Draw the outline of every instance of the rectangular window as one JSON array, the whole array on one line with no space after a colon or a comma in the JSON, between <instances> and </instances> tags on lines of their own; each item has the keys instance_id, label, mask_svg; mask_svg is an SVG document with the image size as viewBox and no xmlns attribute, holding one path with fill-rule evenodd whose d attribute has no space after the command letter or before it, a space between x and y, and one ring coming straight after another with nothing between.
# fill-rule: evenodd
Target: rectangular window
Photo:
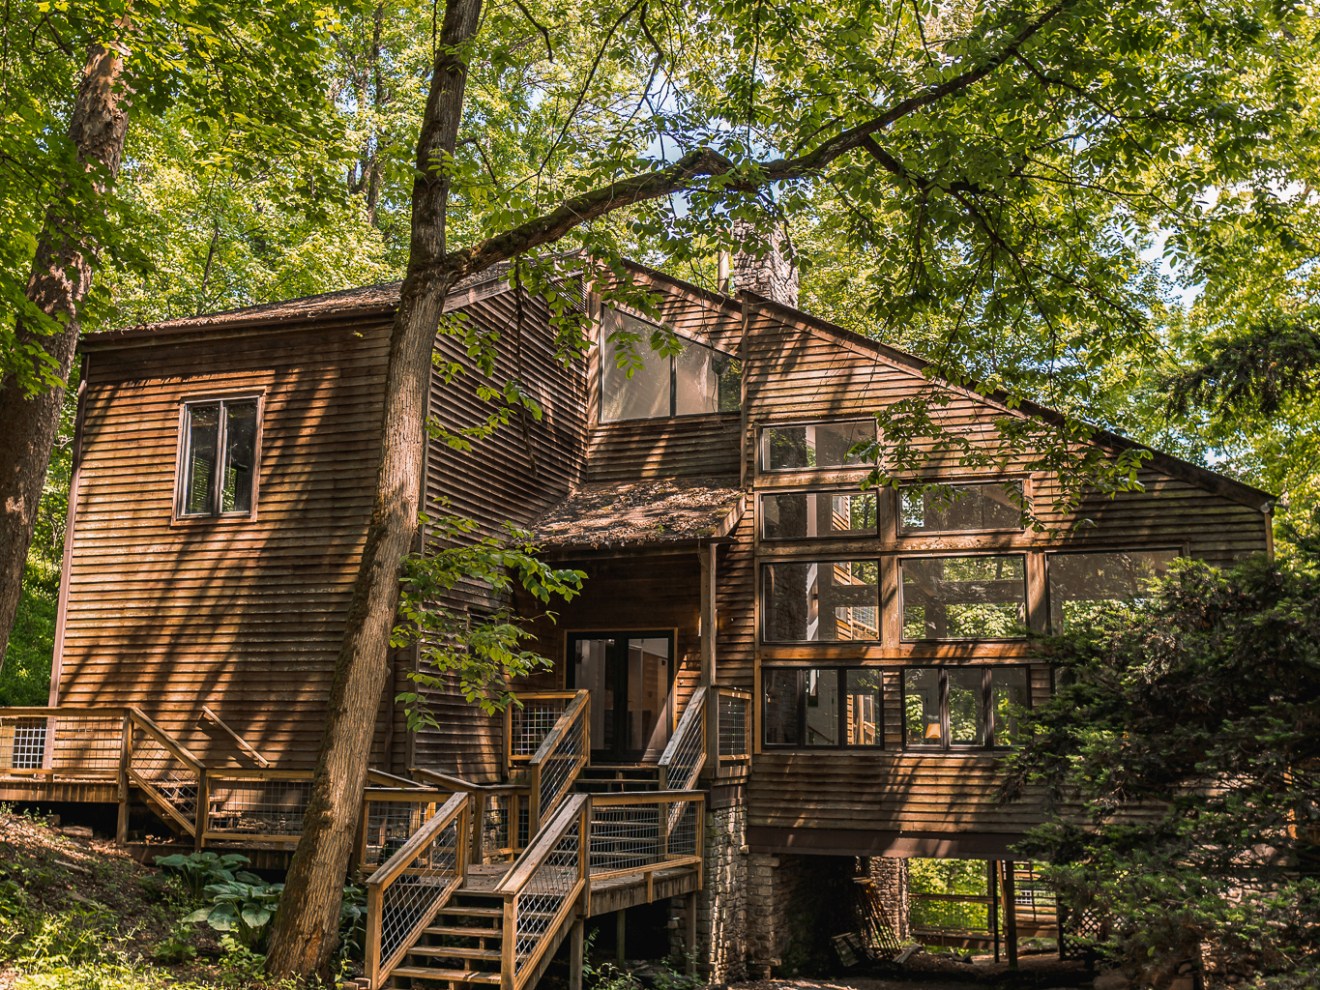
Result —
<instances>
[{"instance_id":1,"label":"rectangular window","mask_svg":"<svg viewBox=\"0 0 1320 990\"><path fill-rule=\"evenodd\" d=\"M927 667L909 667L904 672L904 741L907 748L938 750L980 748L1003 748L1020 742L1019 717L1030 705L1027 670L1023 667Z\"/></svg>"},{"instance_id":2,"label":"rectangular window","mask_svg":"<svg viewBox=\"0 0 1320 990\"><path fill-rule=\"evenodd\" d=\"M672 356L658 352L652 345L662 333L660 328L630 315L607 309L602 320L601 369L601 422L606 422L738 411L741 399L740 365L731 355L678 336L682 351ZM628 349L623 346L624 337L634 343Z\"/></svg>"},{"instance_id":3,"label":"rectangular window","mask_svg":"<svg viewBox=\"0 0 1320 990\"><path fill-rule=\"evenodd\" d=\"M879 608L878 563L872 560L820 561L767 564L763 568L763 639L768 642L874 641L879 639Z\"/></svg>"},{"instance_id":4,"label":"rectangular window","mask_svg":"<svg viewBox=\"0 0 1320 990\"><path fill-rule=\"evenodd\" d=\"M1166 574L1169 564L1179 555L1177 550L1168 549L1050 554L1047 558L1051 630L1057 633L1076 623L1086 621L1112 608L1116 603L1136 601L1143 596L1151 580Z\"/></svg>"},{"instance_id":5,"label":"rectangular window","mask_svg":"<svg viewBox=\"0 0 1320 990\"><path fill-rule=\"evenodd\" d=\"M1025 561L1021 555L909 558L901 561L903 604L903 639L907 641L1022 637L1025 632Z\"/></svg>"},{"instance_id":6,"label":"rectangular window","mask_svg":"<svg viewBox=\"0 0 1320 990\"><path fill-rule=\"evenodd\" d=\"M786 746L807 748L876 747L883 745L881 722L881 674L880 670L824 668L765 668L762 672L764 741L767 746Z\"/></svg>"},{"instance_id":7,"label":"rectangular window","mask_svg":"<svg viewBox=\"0 0 1320 990\"><path fill-rule=\"evenodd\" d=\"M258 449L258 398L244 398L185 403L183 411L183 438L177 514L183 516L250 515L255 503L256 460Z\"/></svg>"},{"instance_id":8,"label":"rectangular window","mask_svg":"<svg viewBox=\"0 0 1320 990\"><path fill-rule=\"evenodd\" d=\"M773 471L810 470L834 467L846 467L862 463L860 454L854 452L854 448L876 440L876 424L872 418L808 424L767 427L761 433L761 470Z\"/></svg>"},{"instance_id":9,"label":"rectangular window","mask_svg":"<svg viewBox=\"0 0 1320 990\"><path fill-rule=\"evenodd\" d=\"M904 533L980 532L987 531L1017 531L1023 528L1024 489L1021 481L968 484L937 484L903 488L900 492L901 528Z\"/></svg>"},{"instance_id":10,"label":"rectangular window","mask_svg":"<svg viewBox=\"0 0 1320 990\"><path fill-rule=\"evenodd\" d=\"M796 492L763 496L761 502L762 536L764 540L819 539L872 536L877 535L877 500L875 492L855 493Z\"/></svg>"}]
</instances>

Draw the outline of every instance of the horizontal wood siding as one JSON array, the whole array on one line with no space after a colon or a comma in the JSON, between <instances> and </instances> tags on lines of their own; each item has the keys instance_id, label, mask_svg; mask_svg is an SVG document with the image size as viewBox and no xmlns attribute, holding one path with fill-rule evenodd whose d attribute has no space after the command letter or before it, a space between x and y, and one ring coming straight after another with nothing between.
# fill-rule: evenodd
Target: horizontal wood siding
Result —
<instances>
[{"instance_id":1,"label":"horizontal wood siding","mask_svg":"<svg viewBox=\"0 0 1320 990\"><path fill-rule=\"evenodd\" d=\"M599 423L600 368L594 351L589 383L589 434L587 452L586 479L591 482L620 482L648 478L736 476L740 468L740 414L716 414L605 423ZM640 283L656 288L660 321L675 332L733 355L738 353L742 331L742 308L726 300L641 274ZM592 309L599 316L601 303L595 298Z\"/></svg>"},{"instance_id":2,"label":"horizontal wood siding","mask_svg":"<svg viewBox=\"0 0 1320 990\"><path fill-rule=\"evenodd\" d=\"M566 367L556 356L546 308L541 301L524 297L519 308L514 292L505 292L464 307L467 331L487 336L495 345L497 357L489 377L479 372L462 338L442 333L437 338L438 365L432 380L430 416L452 433L483 423L495 407L476 393L483 385L499 389L516 380L544 412L540 419L519 414L488 437L475 440L470 451L460 451L433 439L429 448L426 480L426 512L433 518L449 513L462 515L478 524L474 537L496 535L507 521L524 528L582 480L585 445L585 372L579 359ZM454 677L449 677L443 690L428 693L428 707L437 724L415 734L410 761L413 766L440 768L484 783L498 779L502 760L500 722L465 700ZM445 606L483 616L505 603L486 587L469 581L444 598ZM398 690L411 690L404 668L398 671ZM446 368L451 365L464 369L454 380L446 380Z\"/></svg>"},{"instance_id":3,"label":"horizontal wood siding","mask_svg":"<svg viewBox=\"0 0 1320 990\"><path fill-rule=\"evenodd\" d=\"M387 325L379 322L322 324L313 331L254 330L241 343L195 338L184 344L93 351L89 356L73 541L58 688L61 705L136 705L206 759L221 762L235 755L232 742L198 722L207 704L256 749L282 768L311 767L320 745L331 675L368 518L378 453ZM218 395L263 394L256 518L173 519L181 401ZM381 728L373 761L383 764L386 729Z\"/></svg>"},{"instance_id":4,"label":"horizontal wood siding","mask_svg":"<svg viewBox=\"0 0 1320 990\"><path fill-rule=\"evenodd\" d=\"M784 849L855 840L859 836L1016 837L1040 818L1038 795L1010 804L998 803L999 758L991 753L918 753L902 749L902 667L914 663L1019 664L1033 660L1030 642L906 643L901 640L899 559L929 553L1026 552L1029 625L1043 632L1047 622L1045 580L1048 551L1068 549L1174 549L1221 565L1267 548L1267 518L1260 510L1149 464L1140 473L1144 491L1087 499L1074 509L1062 508L1059 482L1050 473L1026 471L1033 451L1021 451L1001 469L1024 479L1044 529L1019 533L903 535L897 527L897 494L880 491L879 534L862 539L759 543L754 529L729 550L727 619L748 623L742 638L722 627L721 679L740 669L741 643L757 635L748 608L738 609L737 598L756 594L754 569L764 562L859 557L879 560L882 642L756 646L758 689L760 665L859 664L884 669L884 748L871 750L764 750L755 757L749 785L749 827ZM857 490L865 468L811 472L760 472L755 439L764 424L865 417L899 400L928 399L932 419L984 450L994 450L999 440L996 420L1011 413L982 398L933 384L914 367L889 360L871 346L753 308L744 345L748 437L743 465L757 492L810 489ZM955 455L934 451L921 474L943 480L996 477L994 466L973 471L957 465ZM1031 668L1033 701L1041 703L1050 694L1050 668L1038 663ZM754 556L741 540L756 542Z\"/></svg>"}]
</instances>

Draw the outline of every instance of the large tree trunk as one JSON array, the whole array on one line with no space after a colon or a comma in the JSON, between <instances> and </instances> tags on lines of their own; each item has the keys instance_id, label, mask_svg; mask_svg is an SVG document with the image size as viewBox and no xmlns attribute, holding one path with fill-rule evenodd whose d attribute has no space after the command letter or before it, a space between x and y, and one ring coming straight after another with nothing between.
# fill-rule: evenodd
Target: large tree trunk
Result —
<instances>
[{"instance_id":1,"label":"large tree trunk","mask_svg":"<svg viewBox=\"0 0 1320 990\"><path fill-rule=\"evenodd\" d=\"M331 690L328 718L303 832L291 864L266 963L273 977L328 975L337 939L341 899L365 784L367 761L381 696L389 677L388 645L398 603L400 565L412 544L418 517L425 436L426 399L434 337L454 275L439 265L445 254L445 214L450 180L434 163L453 152L460 122L467 71L465 47L476 32L482 0L450 0L446 7L418 149L414 186L409 268L391 334L384 403L383 444L374 507Z\"/></svg>"},{"instance_id":2,"label":"large tree trunk","mask_svg":"<svg viewBox=\"0 0 1320 990\"><path fill-rule=\"evenodd\" d=\"M92 179L90 188L82 189L76 206L51 207L46 216L26 290L27 300L61 324L54 334L19 315L15 328L16 344L41 348L49 357L61 384L30 394L13 374L0 381L0 656L2 664L20 597L24 568L52 448L55 440L79 332L80 307L91 286L96 250L87 233L88 224L118 174L127 129L129 91L125 79L126 50L117 44L90 48L67 132L80 162Z\"/></svg>"}]
</instances>

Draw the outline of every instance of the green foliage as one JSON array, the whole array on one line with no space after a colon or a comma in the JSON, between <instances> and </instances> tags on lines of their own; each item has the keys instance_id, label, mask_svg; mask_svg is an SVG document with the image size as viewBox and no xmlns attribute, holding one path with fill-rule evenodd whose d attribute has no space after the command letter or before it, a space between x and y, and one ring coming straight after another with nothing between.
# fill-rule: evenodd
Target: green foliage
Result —
<instances>
[{"instance_id":1,"label":"green foliage","mask_svg":"<svg viewBox=\"0 0 1320 990\"><path fill-rule=\"evenodd\" d=\"M185 916L183 922L191 924L204 923L217 932L232 936L245 949L256 952L264 947L284 885L280 883L269 883L251 874L240 874L238 878L207 884L203 890L203 899L211 903Z\"/></svg>"},{"instance_id":2,"label":"green foliage","mask_svg":"<svg viewBox=\"0 0 1320 990\"><path fill-rule=\"evenodd\" d=\"M48 703L59 588L59 569L32 554L26 563L22 591L15 623L0 671L0 706L40 706Z\"/></svg>"},{"instance_id":3,"label":"green foliage","mask_svg":"<svg viewBox=\"0 0 1320 990\"><path fill-rule=\"evenodd\" d=\"M172 874L178 876L193 898L200 900L209 885L236 881L253 882L260 880L253 874L239 869L249 864L248 857L237 853L220 854L208 849L187 854L179 853L156 857L154 864Z\"/></svg>"},{"instance_id":4,"label":"green foliage","mask_svg":"<svg viewBox=\"0 0 1320 990\"><path fill-rule=\"evenodd\" d=\"M1148 975L1207 949L1207 962L1222 977L1252 977L1261 986L1287 986L1320 953L1320 883L1315 852L1320 825L1320 627L1320 553L1303 541L1296 563L1271 563L1257 557L1224 572L1195 561L1179 561L1145 604L1050 642L1050 658L1061 665L1058 693L1024 718L1028 742L1012 759L1012 790L1041 787L1057 810L1025 848L1055 863L1048 872L1064 902L1107 918L1107 928L1095 947L1116 962Z\"/></svg>"},{"instance_id":5,"label":"green foliage","mask_svg":"<svg viewBox=\"0 0 1320 990\"><path fill-rule=\"evenodd\" d=\"M479 533L474 521L453 514L430 521L429 529L434 545L426 553L412 556L405 560L402 597L392 643L397 648L416 643L420 648L423 666L408 675L419 690L400 694L397 699L407 706L410 725L435 724L425 704L425 691L442 687L453 678L466 699L492 714L516 700L508 690L507 680L549 665L550 661L522 644L534 636L526 627L527 618L514 609L510 597L517 591L545 605L555 598L570 600L580 592L584 574L578 570L553 568L540 559L529 534L507 525L500 535ZM452 592L465 582L479 582L510 603L481 617L454 603Z\"/></svg>"}]
</instances>

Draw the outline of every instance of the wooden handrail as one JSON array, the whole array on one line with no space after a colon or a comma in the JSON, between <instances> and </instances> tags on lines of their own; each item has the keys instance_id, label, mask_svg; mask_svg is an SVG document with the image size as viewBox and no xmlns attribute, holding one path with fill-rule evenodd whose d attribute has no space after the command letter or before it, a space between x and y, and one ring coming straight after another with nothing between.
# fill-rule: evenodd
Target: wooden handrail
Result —
<instances>
[{"instance_id":1,"label":"wooden handrail","mask_svg":"<svg viewBox=\"0 0 1320 990\"><path fill-rule=\"evenodd\" d=\"M427 822L401 847L366 880L367 885L386 886L403 873L417 854L436 833L446 827L465 810L469 798L464 794L453 794L438 812Z\"/></svg>"},{"instance_id":2,"label":"wooden handrail","mask_svg":"<svg viewBox=\"0 0 1320 990\"><path fill-rule=\"evenodd\" d=\"M417 940L421 933L464 880L467 870L465 826L469 797L466 793L453 794L435 815L412 835L407 842L371 875L366 882L368 901L364 972L372 988L379 988ZM444 887L436 892L421 910L406 934L398 939L399 944L389 947L389 956L382 956L386 948L382 946L384 897L391 885L408 871L442 831L457 822L458 831L454 852L454 876Z\"/></svg>"},{"instance_id":3,"label":"wooden handrail","mask_svg":"<svg viewBox=\"0 0 1320 990\"><path fill-rule=\"evenodd\" d=\"M581 690L574 693L570 703L559 716L555 724L544 738L531 758L530 763L535 764L542 763L552 751L559 741L568 730L578 713L588 703L589 691Z\"/></svg>"},{"instance_id":4,"label":"wooden handrail","mask_svg":"<svg viewBox=\"0 0 1320 990\"><path fill-rule=\"evenodd\" d=\"M271 766L270 761L250 744L207 705L203 705L201 711L203 718L215 725L231 737L241 751L258 763L261 768L265 769Z\"/></svg>"},{"instance_id":5,"label":"wooden handrail","mask_svg":"<svg viewBox=\"0 0 1320 990\"><path fill-rule=\"evenodd\" d=\"M210 768L205 771L211 780L233 780L238 781L259 780L282 781L312 780L314 776L314 770L291 770L244 768Z\"/></svg>"},{"instance_id":6,"label":"wooden handrail","mask_svg":"<svg viewBox=\"0 0 1320 990\"><path fill-rule=\"evenodd\" d=\"M526 784L513 783L485 784L472 782L460 777L427 768L411 768L409 772L422 777L431 782L457 790L469 792L493 794L498 793L513 793L527 790Z\"/></svg>"},{"instance_id":7,"label":"wooden handrail","mask_svg":"<svg viewBox=\"0 0 1320 990\"><path fill-rule=\"evenodd\" d=\"M670 771L679 753L688 744L688 734L702 733L702 743L697 746L698 755L682 786L690 786L696 782L706 761L707 748L705 708L707 703L707 688L703 686L697 688L686 704L683 714L658 763L661 777L661 787L667 787L676 781L669 781Z\"/></svg>"},{"instance_id":8,"label":"wooden handrail","mask_svg":"<svg viewBox=\"0 0 1320 990\"><path fill-rule=\"evenodd\" d=\"M750 702L753 697L751 690L713 685L719 695L738 698Z\"/></svg>"},{"instance_id":9,"label":"wooden handrail","mask_svg":"<svg viewBox=\"0 0 1320 990\"><path fill-rule=\"evenodd\" d=\"M373 784L379 786L405 788L424 788L423 784L404 776L397 775L374 768L369 768L367 772L367 780L369 785Z\"/></svg>"},{"instance_id":10,"label":"wooden handrail","mask_svg":"<svg viewBox=\"0 0 1320 990\"><path fill-rule=\"evenodd\" d=\"M692 800L705 800L705 792L698 790L662 790L590 795L592 807L609 807L668 803Z\"/></svg>"},{"instance_id":11,"label":"wooden handrail","mask_svg":"<svg viewBox=\"0 0 1320 990\"><path fill-rule=\"evenodd\" d=\"M205 770L204 764L190 751L171 737L155 722L135 707L130 707L129 710L132 721L153 737L161 745L200 774Z\"/></svg>"},{"instance_id":12,"label":"wooden handrail","mask_svg":"<svg viewBox=\"0 0 1320 990\"><path fill-rule=\"evenodd\" d=\"M588 795L578 794L564 802L550 823L538 833L536 840L521 854L510 871L495 888L493 893L500 896L511 895L519 893L542 862L562 836L571 826L574 819L579 816L590 799Z\"/></svg>"},{"instance_id":13,"label":"wooden handrail","mask_svg":"<svg viewBox=\"0 0 1320 990\"><path fill-rule=\"evenodd\" d=\"M137 710L120 706L98 708L92 707L31 706L0 707L0 717L29 718L49 717L53 716L122 718L126 712L133 712Z\"/></svg>"}]
</instances>

